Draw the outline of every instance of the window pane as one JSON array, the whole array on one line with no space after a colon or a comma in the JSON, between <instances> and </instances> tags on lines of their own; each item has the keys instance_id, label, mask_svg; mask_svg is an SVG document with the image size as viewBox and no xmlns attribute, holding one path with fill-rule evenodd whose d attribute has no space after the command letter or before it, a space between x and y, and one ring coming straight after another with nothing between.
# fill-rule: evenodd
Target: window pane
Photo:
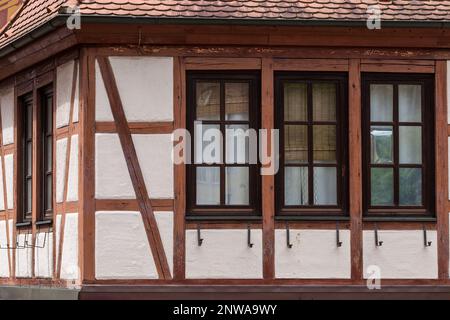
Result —
<instances>
[{"instance_id":1,"label":"window pane","mask_svg":"<svg viewBox=\"0 0 450 320\"><path fill-rule=\"evenodd\" d=\"M336 85L332 83L314 83L312 87L313 93L313 121L336 121Z\"/></svg>"},{"instance_id":2,"label":"window pane","mask_svg":"<svg viewBox=\"0 0 450 320\"><path fill-rule=\"evenodd\" d=\"M285 167L285 195L285 205L289 206L302 205L308 205L308 167Z\"/></svg>"},{"instance_id":3,"label":"window pane","mask_svg":"<svg viewBox=\"0 0 450 320\"><path fill-rule=\"evenodd\" d=\"M48 175L47 174L46 179L45 202L46 200L45 206L45 210L51 210L52 208L52 175Z\"/></svg>"},{"instance_id":4,"label":"window pane","mask_svg":"<svg viewBox=\"0 0 450 320\"><path fill-rule=\"evenodd\" d=\"M370 117L371 121L378 121L391 122L393 119L393 85L376 84L372 84L370 87L370 105L371 103Z\"/></svg>"},{"instance_id":5,"label":"window pane","mask_svg":"<svg viewBox=\"0 0 450 320\"><path fill-rule=\"evenodd\" d=\"M372 126L370 135L371 139L371 163L376 164L389 163L393 162L393 126Z\"/></svg>"},{"instance_id":6,"label":"window pane","mask_svg":"<svg viewBox=\"0 0 450 320\"><path fill-rule=\"evenodd\" d=\"M216 82L197 82L196 87L196 110L197 120L220 120L220 84Z\"/></svg>"},{"instance_id":7,"label":"window pane","mask_svg":"<svg viewBox=\"0 0 450 320\"><path fill-rule=\"evenodd\" d=\"M28 139L32 139L32 134L33 118L32 109L32 105L27 105L26 108L26 138Z\"/></svg>"},{"instance_id":8,"label":"window pane","mask_svg":"<svg viewBox=\"0 0 450 320\"><path fill-rule=\"evenodd\" d=\"M227 205L249 205L249 167L227 167L225 171L226 171L226 188L225 201Z\"/></svg>"},{"instance_id":9,"label":"window pane","mask_svg":"<svg viewBox=\"0 0 450 320\"><path fill-rule=\"evenodd\" d=\"M304 83L285 83L284 88L284 121L307 121L307 85Z\"/></svg>"},{"instance_id":10,"label":"window pane","mask_svg":"<svg viewBox=\"0 0 450 320\"><path fill-rule=\"evenodd\" d=\"M285 146L285 163L308 163L308 141L307 126L299 125L285 125L284 130L285 130L284 134L285 138L284 142Z\"/></svg>"},{"instance_id":11,"label":"window pane","mask_svg":"<svg viewBox=\"0 0 450 320\"><path fill-rule=\"evenodd\" d=\"M220 205L220 167L196 167L196 203L199 205Z\"/></svg>"},{"instance_id":12,"label":"window pane","mask_svg":"<svg viewBox=\"0 0 450 320\"><path fill-rule=\"evenodd\" d=\"M314 204L319 205L337 205L337 181L336 168L332 167L314 167L314 179L313 183L314 187Z\"/></svg>"},{"instance_id":13,"label":"window pane","mask_svg":"<svg viewBox=\"0 0 450 320\"><path fill-rule=\"evenodd\" d=\"M50 96L47 102L46 117L46 133L52 133L52 129L53 125L52 120L52 100L53 100L51 96Z\"/></svg>"},{"instance_id":14,"label":"window pane","mask_svg":"<svg viewBox=\"0 0 450 320\"><path fill-rule=\"evenodd\" d=\"M400 168L399 171L400 176L399 195L399 199L400 205L418 206L422 204L422 169L418 168Z\"/></svg>"},{"instance_id":15,"label":"window pane","mask_svg":"<svg viewBox=\"0 0 450 320\"><path fill-rule=\"evenodd\" d=\"M313 128L313 145L314 163L336 163L336 125L314 125Z\"/></svg>"},{"instance_id":16,"label":"window pane","mask_svg":"<svg viewBox=\"0 0 450 320\"><path fill-rule=\"evenodd\" d=\"M399 126L399 158L401 164L422 164L422 131L421 127L415 126Z\"/></svg>"},{"instance_id":17,"label":"window pane","mask_svg":"<svg viewBox=\"0 0 450 320\"><path fill-rule=\"evenodd\" d=\"M398 89L399 93L399 122L421 122L422 118L421 111L422 98L421 93L421 85L399 85Z\"/></svg>"},{"instance_id":18,"label":"window pane","mask_svg":"<svg viewBox=\"0 0 450 320\"><path fill-rule=\"evenodd\" d=\"M242 164L248 163L249 159L249 142L252 136L251 132L247 130L250 129L248 125L227 125L226 128L226 162L229 164L233 164L237 163ZM257 142L254 138L253 143L257 144Z\"/></svg>"},{"instance_id":19,"label":"window pane","mask_svg":"<svg viewBox=\"0 0 450 320\"><path fill-rule=\"evenodd\" d=\"M222 160L222 135L219 125L211 125L205 124L198 122L195 126L195 131L194 135L195 139L194 143L195 151L195 163L209 163L207 164L216 163L220 163Z\"/></svg>"},{"instance_id":20,"label":"window pane","mask_svg":"<svg viewBox=\"0 0 450 320\"><path fill-rule=\"evenodd\" d=\"M225 114L226 120L248 120L249 100L249 83L225 83Z\"/></svg>"},{"instance_id":21,"label":"window pane","mask_svg":"<svg viewBox=\"0 0 450 320\"><path fill-rule=\"evenodd\" d=\"M32 211L32 179L27 179L26 182L26 202L25 200L26 205L25 212L28 213Z\"/></svg>"},{"instance_id":22,"label":"window pane","mask_svg":"<svg viewBox=\"0 0 450 320\"><path fill-rule=\"evenodd\" d=\"M32 173L32 142L27 142L26 145L26 156L25 154L26 160L26 175L31 175Z\"/></svg>"},{"instance_id":23,"label":"window pane","mask_svg":"<svg viewBox=\"0 0 450 320\"><path fill-rule=\"evenodd\" d=\"M393 183L393 168L371 168L371 203L373 206L384 205L393 205L394 192Z\"/></svg>"},{"instance_id":24,"label":"window pane","mask_svg":"<svg viewBox=\"0 0 450 320\"><path fill-rule=\"evenodd\" d=\"M52 141L52 136L48 136L50 137L46 137L46 146L45 151L46 149L46 168L47 172L52 171L52 145L53 139Z\"/></svg>"}]
</instances>

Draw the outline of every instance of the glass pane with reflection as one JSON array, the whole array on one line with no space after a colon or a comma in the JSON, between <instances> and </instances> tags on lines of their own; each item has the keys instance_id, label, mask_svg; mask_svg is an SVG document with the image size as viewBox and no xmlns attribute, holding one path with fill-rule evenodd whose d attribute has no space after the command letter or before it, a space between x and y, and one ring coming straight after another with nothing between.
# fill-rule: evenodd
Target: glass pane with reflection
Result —
<instances>
[{"instance_id":1,"label":"glass pane with reflection","mask_svg":"<svg viewBox=\"0 0 450 320\"><path fill-rule=\"evenodd\" d=\"M312 85L313 95L313 121L336 121L336 84L332 83L315 83Z\"/></svg>"},{"instance_id":2,"label":"glass pane with reflection","mask_svg":"<svg viewBox=\"0 0 450 320\"><path fill-rule=\"evenodd\" d=\"M307 87L306 83L284 83L284 121L307 121Z\"/></svg>"},{"instance_id":3,"label":"glass pane with reflection","mask_svg":"<svg viewBox=\"0 0 450 320\"><path fill-rule=\"evenodd\" d=\"M249 205L249 167L226 167L226 178L225 185L226 183L225 203L228 205Z\"/></svg>"},{"instance_id":4,"label":"glass pane with reflection","mask_svg":"<svg viewBox=\"0 0 450 320\"><path fill-rule=\"evenodd\" d=\"M284 188L285 206L299 206L308 204L308 167L285 167L285 184Z\"/></svg>"},{"instance_id":5,"label":"glass pane with reflection","mask_svg":"<svg viewBox=\"0 0 450 320\"><path fill-rule=\"evenodd\" d=\"M373 122L377 121L382 122L392 122L393 118L393 85L385 84L370 84L370 118Z\"/></svg>"},{"instance_id":6,"label":"glass pane with reflection","mask_svg":"<svg viewBox=\"0 0 450 320\"><path fill-rule=\"evenodd\" d=\"M216 82L196 82L196 120L220 120L220 83Z\"/></svg>"},{"instance_id":7,"label":"glass pane with reflection","mask_svg":"<svg viewBox=\"0 0 450 320\"><path fill-rule=\"evenodd\" d=\"M371 206L380 206L393 205L394 197L393 168L371 168Z\"/></svg>"},{"instance_id":8,"label":"glass pane with reflection","mask_svg":"<svg viewBox=\"0 0 450 320\"><path fill-rule=\"evenodd\" d=\"M314 167L314 179L313 183L314 189L314 205L337 205L337 176L335 167Z\"/></svg>"},{"instance_id":9,"label":"glass pane with reflection","mask_svg":"<svg viewBox=\"0 0 450 320\"><path fill-rule=\"evenodd\" d=\"M399 93L399 122L422 122L422 87L419 85L399 85L398 89Z\"/></svg>"},{"instance_id":10,"label":"glass pane with reflection","mask_svg":"<svg viewBox=\"0 0 450 320\"><path fill-rule=\"evenodd\" d=\"M285 125L284 129L284 133L285 163L307 163L308 159L308 135L307 126L303 125Z\"/></svg>"},{"instance_id":11,"label":"glass pane with reflection","mask_svg":"<svg viewBox=\"0 0 450 320\"><path fill-rule=\"evenodd\" d=\"M418 126L399 126L399 159L401 164L422 164L422 128Z\"/></svg>"},{"instance_id":12,"label":"glass pane with reflection","mask_svg":"<svg viewBox=\"0 0 450 320\"><path fill-rule=\"evenodd\" d=\"M400 168L399 171L400 178L399 185L399 204L403 206L418 206L422 205L422 168Z\"/></svg>"},{"instance_id":13,"label":"glass pane with reflection","mask_svg":"<svg viewBox=\"0 0 450 320\"><path fill-rule=\"evenodd\" d=\"M336 125L313 125L313 154L315 163L336 163Z\"/></svg>"},{"instance_id":14,"label":"glass pane with reflection","mask_svg":"<svg viewBox=\"0 0 450 320\"><path fill-rule=\"evenodd\" d=\"M371 164L386 164L393 163L393 126L371 126L370 138L371 160Z\"/></svg>"},{"instance_id":15,"label":"glass pane with reflection","mask_svg":"<svg viewBox=\"0 0 450 320\"><path fill-rule=\"evenodd\" d=\"M249 83L225 83L225 120L249 120Z\"/></svg>"},{"instance_id":16,"label":"glass pane with reflection","mask_svg":"<svg viewBox=\"0 0 450 320\"><path fill-rule=\"evenodd\" d=\"M196 201L197 205L220 205L220 167L196 167Z\"/></svg>"}]
</instances>

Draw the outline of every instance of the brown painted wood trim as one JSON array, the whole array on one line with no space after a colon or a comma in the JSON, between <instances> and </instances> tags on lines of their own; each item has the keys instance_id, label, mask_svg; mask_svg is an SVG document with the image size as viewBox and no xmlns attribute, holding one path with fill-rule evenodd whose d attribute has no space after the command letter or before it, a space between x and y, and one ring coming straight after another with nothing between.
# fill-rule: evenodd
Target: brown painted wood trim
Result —
<instances>
[{"instance_id":1,"label":"brown painted wood trim","mask_svg":"<svg viewBox=\"0 0 450 320\"><path fill-rule=\"evenodd\" d=\"M381 222L376 222L378 223L370 222L363 222L363 230L375 230L376 227L379 230L423 230L423 227L426 227L427 230L437 230L437 224L434 222L421 222L417 221L417 222L413 221L409 222L399 221L385 221Z\"/></svg>"},{"instance_id":2,"label":"brown painted wood trim","mask_svg":"<svg viewBox=\"0 0 450 320\"><path fill-rule=\"evenodd\" d=\"M133 200L123 199L124 200L116 199L95 199L95 211L139 211L139 205L137 200ZM150 199L154 211L164 211L162 212L170 211L174 211L174 200L170 199Z\"/></svg>"},{"instance_id":3,"label":"brown painted wood trim","mask_svg":"<svg viewBox=\"0 0 450 320\"><path fill-rule=\"evenodd\" d=\"M32 152L32 217L31 221L32 245L36 244L35 243L36 237L36 223L38 215L38 210L40 210L40 197L41 187L40 180L37 178L40 177L41 171L39 155L40 137L39 133L41 132L39 117L40 119L40 109L41 111L40 99L36 87L36 80L34 80L33 93L33 104L32 108L33 120L32 137L33 135ZM35 279L35 251L36 250L32 249L31 256L31 277Z\"/></svg>"},{"instance_id":4,"label":"brown painted wood trim","mask_svg":"<svg viewBox=\"0 0 450 320\"><path fill-rule=\"evenodd\" d=\"M174 241L173 264L174 280L181 280L185 279L185 228L186 200L186 165L184 164L174 165ZM186 129L186 73L184 61L184 58L180 57L174 57L174 125L175 129Z\"/></svg>"},{"instance_id":5,"label":"brown painted wood trim","mask_svg":"<svg viewBox=\"0 0 450 320\"><path fill-rule=\"evenodd\" d=\"M275 265L274 250L275 242L274 227L275 205L275 195L274 188L275 180L274 175L261 175L262 183L262 210L263 232L263 275L264 279L271 279L275 277ZM271 134L269 134L274 127L274 80L273 59L264 58L262 62L261 91L262 96L261 105L261 128L268 130L268 135L269 140L267 144L269 150L271 150L270 138Z\"/></svg>"},{"instance_id":6,"label":"brown painted wood trim","mask_svg":"<svg viewBox=\"0 0 450 320\"><path fill-rule=\"evenodd\" d=\"M52 180L52 188L53 192L52 196L53 210L53 221L52 226L53 230L52 251L52 280L57 282L56 277L57 258L56 235L56 220L58 213L58 208L56 200L56 184L56 158L57 154L56 151L57 139L56 116L57 105L56 101L57 89L57 74L56 70L53 70L54 75L53 90L54 94L53 105L53 122L52 126L53 130L53 143L52 166L53 175Z\"/></svg>"},{"instance_id":7,"label":"brown painted wood trim","mask_svg":"<svg viewBox=\"0 0 450 320\"><path fill-rule=\"evenodd\" d=\"M10 245L9 224L7 202L7 189L5 165L5 148L3 144L3 127L1 111L1 102L0 105L0 156L2 175L2 180L0 183L2 183L3 189L3 196L5 218L6 236L6 244L8 248ZM11 250L7 250L9 276L11 277L12 272L11 261Z\"/></svg>"},{"instance_id":8,"label":"brown painted wood trim","mask_svg":"<svg viewBox=\"0 0 450 320\"><path fill-rule=\"evenodd\" d=\"M194 285L201 286L216 285L225 286L223 285L238 286L279 285L283 286L298 285L315 285L319 286L336 285L361 285L367 288L367 284L365 279L354 281L351 279L188 279L180 281L155 280L145 279L114 279L112 280L97 280L85 283L86 285L90 284L103 285L128 285L136 287L140 285ZM386 279L381 281L381 287L386 286L425 285L450 285L450 280L426 279Z\"/></svg>"},{"instance_id":9,"label":"brown painted wood trim","mask_svg":"<svg viewBox=\"0 0 450 320\"><path fill-rule=\"evenodd\" d=\"M186 57L184 61L185 70L261 70L261 59L257 58L238 58L240 59L232 58L212 58L190 57Z\"/></svg>"},{"instance_id":10,"label":"brown painted wood trim","mask_svg":"<svg viewBox=\"0 0 450 320\"><path fill-rule=\"evenodd\" d=\"M55 205L56 210L56 214L58 215L66 213L76 213L78 212L79 204L80 204L79 201L69 201L71 202L56 203L56 207Z\"/></svg>"},{"instance_id":11,"label":"brown painted wood trim","mask_svg":"<svg viewBox=\"0 0 450 320\"><path fill-rule=\"evenodd\" d=\"M132 134L171 134L174 129L174 122L129 122L128 125ZM117 129L114 122L96 122L95 126L97 133L117 133Z\"/></svg>"},{"instance_id":12,"label":"brown painted wood trim","mask_svg":"<svg viewBox=\"0 0 450 320\"><path fill-rule=\"evenodd\" d=\"M361 280L363 276L362 239L362 153L361 110L361 80L360 59L350 59L349 62L349 170L349 209L350 219L351 241L351 273L353 281Z\"/></svg>"},{"instance_id":13,"label":"brown painted wood trim","mask_svg":"<svg viewBox=\"0 0 450 320\"><path fill-rule=\"evenodd\" d=\"M435 73L435 68L433 64L433 66L427 65L416 65L412 64L408 65L404 64L395 64L373 63L366 64L361 64L361 72L369 72L392 73Z\"/></svg>"},{"instance_id":14,"label":"brown painted wood trim","mask_svg":"<svg viewBox=\"0 0 450 320\"><path fill-rule=\"evenodd\" d=\"M116 44L110 46L98 47L94 49L97 55L106 56L140 56L144 55L159 56L177 56L186 57L247 58L308 59L368 59L397 60L407 61L411 60L432 61L436 59L450 59L450 50L402 48L404 49L392 48L377 48L377 50L368 50L367 47L332 47L328 46L322 47L315 46L305 47L267 46L245 46L241 45L235 46L199 46L177 45L158 46L152 45L120 45Z\"/></svg>"},{"instance_id":15,"label":"brown painted wood trim","mask_svg":"<svg viewBox=\"0 0 450 320\"><path fill-rule=\"evenodd\" d=\"M15 149L15 145L13 144L10 144L3 146L3 151L4 155L13 154Z\"/></svg>"},{"instance_id":16,"label":"brown painted wood trim","mask_svg":"<svg viewBox=\"0 0 450 320\"><path fill-rule=\"evenodd\" d=\"M63 202L66 203L67 199L68 187L69 171L72 142L73 137L72 132L73 117L76 94L76 88L78 80L78 62L79 61L75 60L73 69L71 93L69 113L67 144L65 158L64 184L63 187ZM65 224L66 216L64 213L61 218L59 237L59 241L57 263L57 269L56 278L59 279L61 274L61 268L63 248L65 232Z\"/></svg>"},{"instance_id":17,"label":"brown painted wood trim","mask_svg":"<svg viewBox=\"0 0 450 320\"><path fill-rule=\"evenodd\" d=\"M70 130L72 132L69 132L69 126L62 127L55 130L55 135L57 140L61 139L66 138L71 134L73 135L75 134L79 134L80 130L80 126L79 123L72 123Z\"/></svg>"},{"instance_id":18,"label":"brown painted wood trim","mask_svg":"<svg viewBox=\"0 0 450 320\"><path fill-rule=\"evenodd\" d=\"M96 279L95 278L95 186L93 179L95 176L95 109L95 56L90 48L82 48L80 55L80 116L81 134L79 146L81 160L80 167L79 186L80 190L79 195L80 210L79 215L79 261L81 273L80 277L82 282Z\"/></svg>"},{"instance_id":19,"label":"brown painted wood trim","mask_svg":"<svg viewBox=\"0 0 450 320\"><path fill-rule=\"evenodd\" d=\"M436 61L435 88L435 104L436 108L435 115L435 135L436 133L435 142L436 146L435 163L436 173L435 177L436 189L436 211L438 239L438 267L439 279L449 279L449 227L448 198L448 134L446 128L448 128L447 119L447 61Z\"/></svg>"},{"instance_id":20,"label":"brown painted wood trim","mask_svg":"<svg viewBox=\"0 0 450 320\"><path fill-rule=\"evenodd\" d=\"M288 223L290 230L301 229L306 229L327 230L337 230L337 222L327 221L289 221ZM275 229L285 230L288 222L282 221L275 221ZM350 223L345 221L339 221L339 230L344 230L350 228Z\"/></svg>"},{"instance_id":21,"label":"brown painted wood trim","mask_svg":"<svg viewBox=\"0 0 450 320\"><path fill-rule=\"evenodd\" d=\"M97 59L103 79L118 132L119 137L126 160L130 175L139 205L147 236L149 243L158 272L160 278L167 279L172 278L159 231L151 203L149 199L144 179L128 125L122 104L119 91L117 87L113 71L108 58L104 57L98 57Z\"/></svg>"},{"instance_id":22,"label":"brown painted wood trim","mask_svg":"<svg viewBox=\"0 0 450 320\"><path fill-rule=\"evenodd\" d=\"M366 59L361 59L361 64L364 65L370 64L379 65L379 64L386 65L402 65L409 66L407 65L426 66L430 66L434 68L435 66L435 61L431 60L425 60L403 59L370 59L364 58Z\"/></svg>"},{"instance_id":23,"label":"brown painted wood trim","mask_svg":"<svg viewBox=\"0 0 450 320\"><path fill-rule=\"evenodd\" d=\"M12 236L11 243L15 245L17 238L17 229L15 226L17 222L17 218L19 202L20 201L19 196L20 189L18 185L19 172L18 167L18 151L20 143L18 142L21 138L21 134L19 124L19 120L22 116L19 107L17 86L14 89L14 157L13 161L14 165L13 172L14 170L13 179L13 188L14 192L13 203L13 215ZM12 250L12 271L11 278L15 278L16 272L16 250Z\"/></svg>"},{"instance_id":24,"label":"brown painted wood trim","mask_svg":"<svg viewBox=\"0 0 450 320\"><path fill-rule=\"evenodd\" d=\"M349 68L347 59L274 59L274 63L273 68L277 71L332 71L336 72L339 71L346 72Z\"/></svg>"}]
</instances>

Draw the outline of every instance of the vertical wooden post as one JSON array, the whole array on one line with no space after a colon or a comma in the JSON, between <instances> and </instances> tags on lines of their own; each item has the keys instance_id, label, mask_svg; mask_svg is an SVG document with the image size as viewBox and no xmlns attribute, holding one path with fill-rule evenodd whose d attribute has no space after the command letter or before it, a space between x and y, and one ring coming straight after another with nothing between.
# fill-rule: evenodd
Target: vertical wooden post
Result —
<instances>
[{"instance_id":1,"label":"vertical wooden post","mask_svg":"<svg viewBox=\"0 0 450 320\"><path fill-rule=\"evenodd\" d=\"M264 175L262 178L262 208L263 230L263 275L264 279L273 279L275 276L274 249L274 221L275 209L274 186L274 175ZM274 108L273 104L274 98L273 94L274 88L274 81L273 60L270 58L262 58L262 68L261 91L262 95L261 104L261 128L269 131L274 128ZM269 150L271 150L270 137L269 133L267 136L269 140L267 145Z\"/></svg>"},{"instance_id":2,"label":"vertical wooden post","mask_svg":"<svg viewBox=\"0 0 450 320\"><path fill-rule=\"evenodd\" d=\"M448 202L448 159L447 104L447 61L436 61L435 76L435 139L436 148L435 153L436 170L435 174L436 192L436 208L437 226L438 248L438 278L446 281L449 277L449 215L447 206Z\"/></svg>"},{"instance_id":3,"label":"vertical wooden post","mask_svg":"<svg viewBox=\"0 0 450 320\"><path fill-rule=\"evenodd\" d=\"M361 110L361 84L360 59L349 59L349 66L349 135L349 197L350 229L351 233L351 277L354 283L363 279L362 234L362 153Z\"/></svg>"},{"instance_id":4,"label":"vertical wooden post","mask_svg":"<svg viewBox=\"0 0 450 320\"><path fill-rule=\"evenodd\" d=\"M80 56L80 124L79 150L81 162L80 165L79 188L79 252L80 278L82 282L95 280L95 191L94 187L95 167L94 154L95 156L95 57L92 50L87 48L82 48Z\"/></svg>"},{"instance_id":5,"label":"vertical wooden post","mask_svg":"<svg viewBox=\"0 0 450 320\"><path fill-rule=\"evenodd\" d=\"M180 164L178 165L174 165L174 191L175 195L174 204L174 254L173 258L174 264L174 280L181 280L185 279L185 220L186 198L186 189L185 185L186 173L186 164ZM182 57L174 57L174 129L181 129L186 128L186 92L185 69Z\"/></svg>"}]
</instances>

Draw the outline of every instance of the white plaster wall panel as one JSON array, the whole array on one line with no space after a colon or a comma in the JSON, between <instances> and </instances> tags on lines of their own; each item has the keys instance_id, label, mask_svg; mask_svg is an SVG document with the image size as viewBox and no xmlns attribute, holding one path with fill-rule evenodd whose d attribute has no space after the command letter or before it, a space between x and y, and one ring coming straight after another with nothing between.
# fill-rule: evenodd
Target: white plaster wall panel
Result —
<instances>
[{"instance_id":1,"label":"white plaster wall panel","mask_svg":"<svg viewBox=\"0 0 450 320\"><path fill-rule=\"evenodd\" d=\"M226 229L218 230L206 229L201 231L201 235L204 240L202 246L198 246L197 241L197 230L190 230L186 231L186 277L190 279L257 279L262 278L262 234L261 230L252 229L251 233L253 248L248 247L247 242L247 229Z\"/></svg>"},{"instance_id":2,"label":"white plaster wall panel","mask_svg":"<svg viewBox=\"0 0 450 320\"><path fill-rule=\"evenodd\" d=\"M0 210L5 210L4 192L3 175L3 168L2 163L4 162L3 158L0 158Z\"/></svg>"},{"instance_id":3,"label":"white plaster wall panel","mask_svg":"<svg viewBox=\"0 0 450 320\"><path fill-rule=\"evenodd\" d=\"M64 279L71 280L78 279L79 275L78 256L78 213L67 213L66 216L63 246L61 262L61 278Z\"/></svg>"},{"instance_id":4,"label":"white plaster wall panel","mask_svg":"<svg viewBox=\"0 0 450 320\"><path fill-rule=\"evenodd\" d=\"M61 214L57 214L56 216L55 227L55 241L56 241L55 245L56 255L59 255L58 254L59 250L60 238L60 233L61 219L62 215ZM57 256L56 257L55 266L56 270L58 267L58 256Z\"/></svg>"},{"instance_id":5,"label":"white plaster wall panel","mask_svg":"<svg viewBox=\"0 0 450 320\"><path fill-rule=\"evenodd\" d=\"M288 248L286 242L286 230L275 230L275 270L276 278L292 278L317 279L322 278L347 279L351 277L350 230L340 230L340 241L342 241L342 246L337 248L336 241L336 230L290 230L290 237L293 248Z\"/></svg>"},{"instance_id":6,"label":"white plaster wall panel","mask_svg":"<svg viewBox=\"0 0 450 320\"><path fill-rule=\"evenodd\" d=\"M363 255L364 277L368 279L367 268L372 265L379 266L381 273L381 279L436 279L438 275L437 242L437 235L436 231L428 231L427 237L432 243L432 247L424 247L423 230L378 230L379 241L384 241L381 247L375 247L374 235L374 231L363 231Z\"/></svg>"},{"instance_id":7,"label":"white plaster wall panel","mask_svg":"<svg viewBox=\"0 0 450 320\"><path fill-rule=\"evenodd\" d=\"M136 198L132 183L122 148L117 134L96 134L95 149L95 193L97 199L134 199Z\"/></svg>"},{"instance_id":8,"label":"white plaster wall panel","mask_svg":"<svg viewBox=\"0 0 450 320\"><path fill-rule=\"evenodd\" d=\"M0 277L5 277L5 278L9 277L9 265L8 254L8 250L0 250ZM0 223L0 246L3 248L7 247L8 244L7 239L7 221L5 220L1 220Z\"/></svg>"},{"instance_id":9,"label":"white plaster wall panel","mask_svg":"<svg viewBox=\"0 0 450 320\"><path fill-rule=\"evenodd\" d=\"M66 165L67 144L68 138L65 138L57 140L56 145L56 202L59 203L63 202L64 193L64 189Z\"/></svg>"},{"instance_id":10,"label":"white plaster wall panel","mask_svg":"<svg viewBox=\"0 0 450 320\"><path fill-rule=\"evenodd\" d=\"M134 211L112 212L100 211L96 213L95 259L96 279L157 279L158 275L152 253L149 245L140 213Z\"/></svg>"},{"instance_id":11,"label":"white plaster wall panel","mask_svg":"<svg viewBox=\"0 0 450 320\"><path fill-rule=\"evenodd\" d=\"M9 209L13 209L14 207L14 158L13 154L9 154L4 156L5 164L5 168L7 199L7 208Z\"/></svg>"},{"instance_id":12,"label":"white plaster wall panel","mask_svg":"<svg viewBox=\"0 0 450 320\"><path fill-rule=\"evenodd\" d=\"M95 92L96 93L95 100L96 109L95 114L96 121L114 121L109 101L104 83L99 67L98 63L96 60L95 75L95 81L96 85Z\"/></svg>"},{"instance_id":13,"label":"white plaster wall panel","mask_svg":"<svg viewBox=\"0 0 450 320\"><path fill-rule=\"evenodd\" d=\"M15 250L16 254L16 276L24 278L32 276L32 248L24 248ZM32 234L21 233L23 234L17 234L17 242L20 247L24 247L27 241L30 246L32 243Z\"/></svg>"},{"instance_id":14,"label":"white plaster wall panel","mask_svg":"<svg viewBox=\"0 0 450 320\"><path fill-rule=\"evenodd\" d=\"M173 235L174 225L173 219L174 215L173 212L159 212L155 211L155 216L163 245L167 261L172 275L173 275Z\"/></svg>"},{"instance_id":15,"label":"white plaster wall panel","mask_svg":"<svg viewBox=\"0 0 450 320\"><path fill-rule=\"evenodd\" d=\"M53 233L40 232L36 234L35 262L35 273L36 277L45 278L51 278L53 273Z\"/></svg>"},{"instance_id":16,"label":"white plaster wall panel","mask_svg":"<svg viewBox=\"0 0 450 320\"><path fill-rule=\"evenodd\" d=\"M70 156L69 165L67 193L67 201L78 201L78 168L79 164L78 153L78 135L73 135L71 138Z\"/></svg>"},{"instance_id":17,"label":"white plaster wall panel","mask_svg":"<svg viewBox=\"0 0 450 320\"><path fill-rule=\"evenodd\" d=\"M127 120L131 122L140 121L173 121L173 57L110 57L111 66L112 66Z\"/></svg>"},{"instance_id":18,"label":"white plaster wall panel","mask_svg":"<svg viewBox=\"0 0 450 320\"><path fill-rule=\"evenodd\" d=\"M71 98L72 94L73 78L74 69L75 65L75 61L72 60L62 65L57 68L56 83L56 127L58 128L69 125L70 110ZM74 110L78 104L79 99L76 94L74 102ZM77 83L78 86L78 80Z\"/></svg>"},{"instance_id":19,"label":"white plaster wall panel","mask_svg":"<svg viewBox=\"0 0 450 320\"><path fill-rule=\"evenodd\" d=\"M0 93L0 100L2 123L2 132L3 144L5 145L14 143L14 87L9 87L4 89Z\"/></svg>"},{"instance_id":20,"label":"white plaster wall panel","mask_svg":"<svg viewBox=\"0 0 450 320\"><path fill-rule=\"evenodd\" d=\"M165 199L174 197L173 183L173 176L172 147L171 134L136 134L132 136L141 169L150 198L158 199L165 198Z\"/></svg>"}]
</instances>

